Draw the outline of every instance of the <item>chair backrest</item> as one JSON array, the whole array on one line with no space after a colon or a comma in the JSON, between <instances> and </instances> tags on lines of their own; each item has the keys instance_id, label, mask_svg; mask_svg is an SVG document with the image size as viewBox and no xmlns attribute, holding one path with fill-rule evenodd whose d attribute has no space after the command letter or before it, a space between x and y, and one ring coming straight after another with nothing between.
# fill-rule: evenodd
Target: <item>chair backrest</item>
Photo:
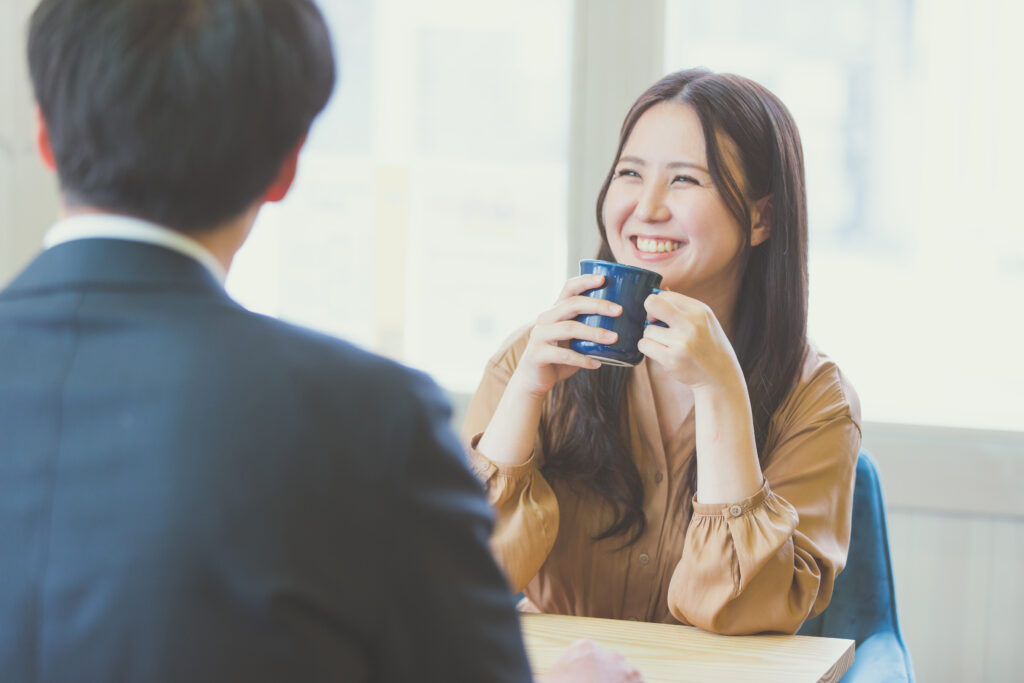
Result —
<instances>
[{"instance_id":1,"label":"chair backrest","mask_svg":"<svg viewBox=\"0 0 1024 683\"><path fill-rule=\"evenodd\" d=\"M877 468L870 454L862 451L858 458L853 505L851 539L847 564L843 572L837 577L831 602L823 613L807 621L800 630L799 634L854 639L858 648L857 655L861 655L861 645L874 636L885 634L892 645L887 649L869 648L872 656L885 656L891 658L890 667L907 672L903 680L913 680L912 665L899 629L883 499ZM867 664L855 658L855 666Z\"/></svg>"}]
</instances>

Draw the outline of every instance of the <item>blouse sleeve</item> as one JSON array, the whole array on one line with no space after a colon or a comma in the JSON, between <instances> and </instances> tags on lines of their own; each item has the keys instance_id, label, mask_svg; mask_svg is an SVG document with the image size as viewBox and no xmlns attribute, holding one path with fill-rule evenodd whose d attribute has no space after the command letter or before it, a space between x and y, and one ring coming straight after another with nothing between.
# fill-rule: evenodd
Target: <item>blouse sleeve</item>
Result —
<instances>
[{"instance_id":1,"label":"blouse sleeve","mask_svg":"<svg viewBox=\"0 0 1024 683\"><path fill-rule=\"evenodd\" d=\"M806 619L821 612L829 604L836 575L844 568L849 544L854 480L861 439L858 400L832 363L798 388L773 419L774 445L767 460L764 485L753 497L726 505L698 504L694 496L694 513L685 538L682 556L673 574L669 591L669 605L675 617L710 631L727 634L745 634L769 631L795 633Z\"/></svg>"},{"instance_id":2,"label":"blouse sleeve","mask_svg":"<svg viewBox=\"0 0 1024 683\"><path fill-rule=\"evenodd\" d=\"M515 592L521 591L538 572L554 545L559 525L559 508L554 492L541 473L544 459L539 443L535 443L533 452L526 463L516 466L495 463L478 451L476 447L495 410L515 367L526 341L525 333L494 356L488 364L481 382L468 407L462 430L462 437L467 444L470 461L474 471L485 486L489 501L495 512L495 526L491 539L491 550Z\"/></svg>"}]
</instances>

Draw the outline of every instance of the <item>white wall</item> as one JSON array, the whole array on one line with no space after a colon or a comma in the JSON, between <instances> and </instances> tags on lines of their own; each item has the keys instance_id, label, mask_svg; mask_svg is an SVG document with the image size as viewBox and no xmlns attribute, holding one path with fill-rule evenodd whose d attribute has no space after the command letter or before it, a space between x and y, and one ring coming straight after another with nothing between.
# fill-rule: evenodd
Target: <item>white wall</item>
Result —
<instances>
[{"instance_id":1,"label":"white wall","mask_svg":"<svg viewBox=\"0 0 1024 683\"><path fill-rule=\"evenodd\" d=\"M5 284L38 251L42 235L57 215L58 201L55 177L44 168L35 155L33 140L33 104L25 57L25 43L28 19L36 0L3 0L0 4L0 284Z\"/></svg>"},{"instance_id":2,"label":"white wall","mask_svg":"<svg viewBox=\"0 0 1024 683\"><path fill-rule=\"evenodd\" d=\"M923 427L870 423L864 426L864 447L876 457L887 505L891 553L902 633L913 657L918 681L1018 681L1024 668L1024 627L1020 624L1024 606L1024 498L1019 491L1024 476L1024 433Z\"/></svg>"},{"instance_id":3,"label":"white wall","mask_svg":"<svg viewBox=\"0 0 1024 683\"><path fill-rule=\"evenodd\" d=\"M983 681L999 682L1020 680L1024 667L1024 630L1021 626L1024 595L1020 577L1024 574L1024 519L982 515L898 510L891 507L888 521L898 607L904 639L911 653L919 681Z\"/></svg>"}]
</instances>

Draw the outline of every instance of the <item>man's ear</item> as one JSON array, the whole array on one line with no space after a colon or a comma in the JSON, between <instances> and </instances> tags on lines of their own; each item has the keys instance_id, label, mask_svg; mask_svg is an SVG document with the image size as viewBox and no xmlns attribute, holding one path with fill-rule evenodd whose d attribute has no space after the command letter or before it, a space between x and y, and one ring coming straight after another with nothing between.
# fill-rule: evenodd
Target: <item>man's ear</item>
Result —
<instances>
[{"instance_id":1,"label":"man's ear","mask_svg":"<svg viewBox=\"0 0 1024 683\"><path fill-rule=\"evenodd\" d=\"M35 108L35 133L37 150L41 159L46 167L53 172L57 168L48 130L47 124L38 104Z\"/></svg>"},{"instance_id":2,"label":"man's ear","mask_svg":"<svg viewBox=\"0 0 1024 683\"><path fill-rule=\"evenodd\" d=\"M263 199L267 202L278 202L284 199L293 183L297 172L298 157L305 141L305 135L299 141L287 154L275 178L265 193Z\"/></svg>"},{"instance_id":3,"label":"man's ear","mask_svg":"<svg viewBox=\"0 0 1024 683\"><path fill-rule=\"evenodd\" d=\"M752 207L751 220L750 246L754 247L764 242L770 237L774 211L772 195L768 195L756 201Z\"/></svg>"}]
</instances>

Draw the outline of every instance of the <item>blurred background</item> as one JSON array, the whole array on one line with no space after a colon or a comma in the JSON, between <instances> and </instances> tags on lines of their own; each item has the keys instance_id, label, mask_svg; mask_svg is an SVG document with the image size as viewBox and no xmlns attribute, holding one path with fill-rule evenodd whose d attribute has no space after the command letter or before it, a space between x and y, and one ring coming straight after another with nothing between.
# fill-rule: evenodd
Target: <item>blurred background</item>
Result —
<instances>
[{"instance_id":1,"label":"blurred background","mask_svg":"<svg viewBox=\"0 0 1024 683\"><path fill-rule=\"evenodd\" d=\"M457 419L487 360L505 338L549 306L578 260L596 253L595 196L612 159L622 118L635 97L664 73L696 65L743 74L774 90L792 111L804 140L810 213L811 337L843 367L861 395L865 447L877 457L888 499L897 593L904 632L921 680L1011 680L1023 670L1024 571L1024 368L1021 314L1024 295L1024 223L1017 193L1024 187L1024 94L1023 5L1005 0L716 0L518 0L513 4L466 0L319 0L336 38L340 83L308 141L294 190L284 203L266 207L229 277L228 291L252 309L330 332L431 373L453 398ZM34 0L4 0L0 6L0 284L12 277L36 251L57 210L56 184L35 159L31 138L32 104L23 57L25 24Z\"/></svg>"}]
</instances>

